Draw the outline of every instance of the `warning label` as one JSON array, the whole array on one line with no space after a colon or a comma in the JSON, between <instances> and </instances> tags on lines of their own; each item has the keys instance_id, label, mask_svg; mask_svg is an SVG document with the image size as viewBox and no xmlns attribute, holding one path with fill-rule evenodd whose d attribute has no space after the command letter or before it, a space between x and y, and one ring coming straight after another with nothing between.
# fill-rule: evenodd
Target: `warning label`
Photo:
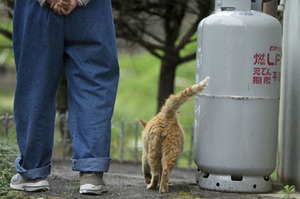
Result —
<instances>
[{"instance_id":1,"label":"warning label","mask_svg":"<svg viewBox=\"0 0 300 199\"><path fill-rule=\"evenodd\" d=\"M279 82L280 80L280 72L281 52L281 47L277 46L270 46L269 48L269 52L264 53L260 52L254 54L253 59L254 57L253 66L253 84L259 84L270 85L273 83Z\"/></svg>"}]
</instances>

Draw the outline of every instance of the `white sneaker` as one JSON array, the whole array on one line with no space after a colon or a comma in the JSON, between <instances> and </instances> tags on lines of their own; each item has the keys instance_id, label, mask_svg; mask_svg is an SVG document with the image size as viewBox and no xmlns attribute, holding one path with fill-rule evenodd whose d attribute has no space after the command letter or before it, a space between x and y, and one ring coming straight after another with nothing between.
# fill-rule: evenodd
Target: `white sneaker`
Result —
<instances>
[{"instance_id":1,"label":"white sneaker","mask_svg":"<svg viewBox=\"0 0 300 199\"><path fill-rule=\"evenodd\" d=\"M32 180L24 179L20 174L16 174L12 177L11 181L10 186L12 189L18 190L31 192L34 191L38 191L49 190L50 188L48 181L47 182L46 178L40 179L36 179Z\"/></svg>"},{"instance_id":2,"label":"white sneaker","mask_svg":"<svg viewBox=\"0 0 300 199\"><path fill-rule=\"evenodd\" d=\"M103 179L103 173L101 172L80 172L80 188L79 193L82 194L87 194L100 195L105 192L107 192L107 189Z\"/></svg>"}]
</instances>

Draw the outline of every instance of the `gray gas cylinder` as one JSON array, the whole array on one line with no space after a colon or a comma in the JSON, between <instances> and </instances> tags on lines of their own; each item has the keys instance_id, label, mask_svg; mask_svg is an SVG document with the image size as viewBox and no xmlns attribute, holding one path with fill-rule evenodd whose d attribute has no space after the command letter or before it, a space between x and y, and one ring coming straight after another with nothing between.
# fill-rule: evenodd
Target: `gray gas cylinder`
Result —
<instances>
[{"instance_id":1,"label":"gray gas cylinder","mask_svg":"<svg viewBox=\"0 0 300 199\"><path fill-rule=\"evenodd\" d=\"M266 192L271 190L270 174L275 170L276 162L277 136L279 101L282 28L280 22L271 16L258 11L251 10L251 0L218 0L220 10L202 20L198 27L197 62L196 79L197 83L206 76L210 76L209 86L200 94L196 96L194 130L194 160L198 167L197 180L201 188L225 191L248 192Z\"/></svg>"}]
</instances>

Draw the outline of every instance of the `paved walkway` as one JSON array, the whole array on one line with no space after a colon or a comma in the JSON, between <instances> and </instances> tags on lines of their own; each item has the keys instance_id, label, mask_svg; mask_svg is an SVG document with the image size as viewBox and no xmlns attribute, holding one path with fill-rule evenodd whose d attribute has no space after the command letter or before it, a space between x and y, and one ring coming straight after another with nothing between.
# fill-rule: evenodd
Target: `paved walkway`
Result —
<instances>
[{"instance_id":1,"label":"paved walkway","mask_svg":"<svg viewBox=\"0 0 300 199\"><path fill-rule=\"evenodd\" d=\"M190 199L194 198L201 199L208 199L212 198L219 199L274 199L285 198L280 194L276 194L284 188L276 182L273 183L273 192L268 194L243 194L218 192L203 190L199 189L195 182L195 171L186 169L174 169L171 175L169 187L170 193L164 194L159 194L158 190L150 190L146 189L146 185L142 176L141 168L140 164L112 162L109 172L104 177L108 187L109 192L99 196L83 196L78 193L79 182L78 177L78 173L71 170L71 165L69 161L54 161L52 169L52 174L49 178L51 190L46 192L31 193L15 192L23 196L30 196L36 198L61 198L72 199L81 198L85 199L98 198L120 199L151 198L167 198L178 199L176 198ZM300 198L300 193L292 194L291 198Z\"/></svg>"}]
</instances>

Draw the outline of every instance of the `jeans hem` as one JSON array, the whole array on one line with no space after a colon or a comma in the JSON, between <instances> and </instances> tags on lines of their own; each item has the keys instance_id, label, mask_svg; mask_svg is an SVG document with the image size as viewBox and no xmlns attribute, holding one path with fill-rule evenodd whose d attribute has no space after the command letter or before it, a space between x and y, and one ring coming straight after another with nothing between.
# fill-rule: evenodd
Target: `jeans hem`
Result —
<instances>
[{"instance_id":1,"label":"jeans hem","mask_svg":"<svg viewBox=\"0 0 300 199\"><path fill-rule=\"evenodd\" d=\"M101 158L94 158L78 159L71 158L72 164L72 170L77 171L81 171L92 172L90 171L99 172L108 172L110 164L111 158L112 157L103 157Z\"/></svg>"},{"instance_id":2,"label":"jeans hem","mask_svg":"<svg viewBox=\"0 0 300 199\"><path fill-rule=\"evenodd\" d=\"M15 164L15 166L17 171L23 178L28 179L34 179L45 178L50 174L51 168L52 163L50 163L43 167L31 169L28 170L21 167L20 163L22 160L21 156L20 156L16 159Z\"/></svg>"}]
</instances>

